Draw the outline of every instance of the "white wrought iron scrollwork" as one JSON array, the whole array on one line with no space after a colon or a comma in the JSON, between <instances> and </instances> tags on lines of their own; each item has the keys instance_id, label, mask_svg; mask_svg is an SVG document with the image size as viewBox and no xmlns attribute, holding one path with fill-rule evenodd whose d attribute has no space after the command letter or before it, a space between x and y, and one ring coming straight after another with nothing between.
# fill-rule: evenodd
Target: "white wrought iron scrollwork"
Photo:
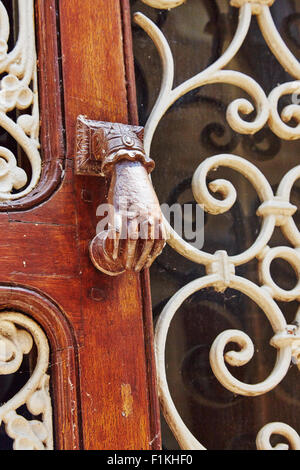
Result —
<instances>
[{"instance_id":1,"label":"white wrought iron scrollwork","mask_svg":"<svg viewBox=\"0 0 300 470\"><path fill-rule=\"evenodd\" d=\"M2 312L0 316L0 375L12 374L18 371L23 361L23 356L30 353L34 343L37 349L36 365L28 381L16 394L5 403L0 406L0 425L4 422L7 435L13 440L13 449L18 450L51 450L53 446L52 415L51 401L49 391L49 377L46 372L49 366L49 348L46 336L41 329L34 321L22 314L11 312ZM42 416L42 420L30 420L18 414L18 409L25 404L28 410L34 417Z\"/></svg>"},{"instance_id":2,"label":"white wrought iron scrollwork","mask_svg":"<svg viewBox=\"0 0 300 470\"><path fill-rule=\"evenodd\" d=\"M249 180L261 201L256 214L261 218L261 229L253 245L243 252L230 257L226 251L219 251L214 254L207 253L189 244L178 235L165 220L165 226L169 235L168 244L183 256L206 267L206 276L195 280L178 291L167 304L160 316L156 328L155 347L158 375L158 385L161 404L167 421L182 449L205 449L188 429L176 409L168 387L165 365L165 348L169 327L175 314L184 301L195 292L210 286L221 292L228 288L236 289L250 298L266 315L275 333L269 343L277 349L277 358L272 372L263 382L256 384L245 384L235 378L228 369L226 364L239 367L249 362L254 354L254 343L243 331L229 330L222 333L215 339L210 352L210 361L213 372L223 386L237 394L251 396L265 394L279 384L287 373L292 360L300 368L300 306L293 325L288 324L276 301L300 301L300 234L292 217L298 209L290 201L290 194L295 181L300 178L300 165L286 173L275 195L266 178L257 167L239 156L224 154L207 158L194 173L192 187L195 199L210 214L220 214L230 210L238 196L231 182L220 178L207 185L207 174L221 166L233 169ZM282 39L274 24L270 9L275 0L231 0L229 4L240 9L237 29L230 45L218 60L200 73L173 89L174 61L168 42L158 27L141 13L135 13L135 22L143 28L153 40L160 54L163 67L163 75L160 93L145 128L145 150L149 153L154 132L165 113L179 98L194 89L208 84L225 83L239 87L248 93L254 104L244 98L235 100L227 108L227 120L232 129L243 134L254 134L268 124L273 132L282 139L291 140L300 139L300 107L296 104L288 105L279 115L278 104L281 97L287 94L300 93L300 65ZM243 73L224 69L239 51L248 33L253 14L257 16L258 23L267 44L282 66L297 80L279 85L268 96L257 82ZM257 438L257 448L262 449L271 448L270 439L271 434L279 434L287 438L293 448L300 449L300 440L296 431L282 423L272 423L265 426ZM272 278L270 268L272 261L278 258L286 260L294 270L298 279L296 287L289 291L281 289ZM260 278L260 286L235 274L235 268L257 258ZM282 246L271 249L268 244L276 227L280 227L283 233L293 248ZM184 2L142 0L149 5L158 8L172 8ZM241 350L224 352L227 345L233 342L239 346ZM243 119L242 115L249 115L255 108L257 116L250 122ZM217 192L223 196L222 200L212 197ZM296 127L288 125L293 118L297 123ZM286 444L280 444L276 448L287 449Z\"/></svg>"},{"instance_id":3,"label":"white wrought iron scrollwork","mask_svg":"<svg viewBox=\"0 0 300 470\"><path fill-rule=\"evenodd\" d=\"M34 0L18 0L19 31L17 40L12 50L8 52L8 42L11 32L10 23L8 13L2 2L0 2L0 72L2 76L0 83L0 125L18 144L26 154L31 165L32 173L31 180L24 190L12 193L12 189L21 190L27 183L27 175L17 164L16 157L7 149L0 147L0 200L5 201L18 199L26 195L37 185L41 171L41 158L39 150L39 113L36 52L35 43L34 10ZM26 114L22 114L15 120L7 114L13 110L27 110Z\"/></svg>"},{"instance_id":4,"label":"white wrought iron scrollwork","mask_svg":"<svg viewBox=\"0 0 300 470\"><path fill-rule=\"evenodd\" d=\"M283 423L271 423L265 426L258 434L256 442L258 450L289 450L289 444L278 444L273 448L270 441L271 436L276 434L285 437L290 444L292 450L300 450L300 436L296 433L294 429L287 425Z\"/></svg>"}]
</instances>

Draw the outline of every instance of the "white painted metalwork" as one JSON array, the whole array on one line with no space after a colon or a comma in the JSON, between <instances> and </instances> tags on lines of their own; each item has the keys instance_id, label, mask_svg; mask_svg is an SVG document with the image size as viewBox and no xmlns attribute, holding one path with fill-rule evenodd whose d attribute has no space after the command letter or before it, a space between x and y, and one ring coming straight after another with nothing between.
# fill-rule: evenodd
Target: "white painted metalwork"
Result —
<instances>
[{"instance_id":1,"label":"white painted metalwork","mask_svg":"<svg viewBox=\"0 0 300 470\"><path fill-rule=\"evenodd\" d=\"M195 199L210 214L220 214L230 210L237 198L236 191L231 182L221 179L215 180L207 186L207 174L221 166L236 170L251 182L261 201L256 215L261 218L261 230L255 242L244 252L230 257L225 250L210 254L200 250L184 241L165 220L170 246L183 256L196 263L205 265L207 275L192 282L181 289L170 300L161 314L156 327L155 346L158 376L158 385L160 400L165 417L182 449L205 449L191 433L181 418L174 404L168 387L165 365L165 348L169 327L175 314L183 302L195 292L210 286L221 292L230 287L243 293L255 302L266 315L275 333L269 343L277 349L277 358L272 373L262 382L254 385L240 382L229 371L225 363L239 367L249 362L254 354L254 346L251 339L244 332L236 330L225 331L218 336L211 347L210 362L214 374L227 389L237 394L251 396L265 394L279 384L287 373L292 360L300 367L300 307L293 325L289 325L275 300L291 301L300 299L300 234L292 217L298 208L290 203L290 194L295 181L300 178L300 165L286 173L275 195L266 178L257 167L239 156L223 154L207 158L194 173L192 187ZM135 14L135 22L141 26L153 40L160 54L163 67L163 78L159 96L145 128L145 150L149 153L154 133L161 119L174 102L193 89L208 84L225 83L234 85L249 93L254 105L247 99L238 99L231 103L227 110L227 120L232 129L243 134L254 134L268 124L274 133L282 139L292 140L300 138L300 107L296 103L285 107L279 116L278 101L285 94L300 93L300 64L283 41L274 24L269 8L276 0L231 0L231 5L240 8L237 30L231 43L222 56L205 70L173 89L174 65L172 53L165 37L156 25L141 13ZM296 80L276 87L268 97L257 82L243 73L224 69L238 52L248 33L252 15L256 15L261 30L267 44L280 63ZM271 449L270 434L279 434L287 438L292 448L300 449L300 439L296 431L282 423L271 423L264 427L257 437L257 449ZM270 271L270 263L276 258L283 258L292 266L298 279L297 285L293 290L287 291L279 287L272 278ZM235 274L235 267L246 263L256 258L259 262L260 286ZM276 227L280 227L293 248L284 247L270 248L268 244ZM184 2L143 0L146 4L159 8L172 8ZM225 346L232 341L240 346L240 351L224 352ZM256 118L251 122L245 121L241 116L251 113L256 108ZM210 192L220 192L224 200L215 199ZM298 123L296 127L288 125L292 117ZM286 449L286 445L281 444L275 448Z\"/></svg>"},{"instance_id":2,"label":"white painted metalwork","mask_svg":"<svg viewBox=\"0 0 300 470\"><path fill-rule=\"evenodd\" d=\"M12 189L22 189L27 182L27 176L24 170L17 166L16 157L6 148L0 146L0 199L5 201L18 199L29 193L37 185L41 171L41 157L39 151L39 113L35 37L34 14L34 0L18 0L19 31L13 50L8 51L8 42L11 32L11 28L8 13L2 2L0 2L0 73L4 75L0 81L0 126L15 139L18 144L24 151L30 162L32 170L31 181L24 190L17 193L11 193ZM20 115L15 122L7 113L14 110L28 110L26 114Z\"/></svg>"},{"instance_id":3,"label":"white painted metalwork","mask_svg":"<svg viewBox=\"0 0 300 470\"><path fill-rule=\"evenodd\" d=\"M283 423L276 422L266 425L258 434L256 443L258 450L289 450L289 446L286 444L278 444L273 448L270 442L271 436L275 434L280 435L286 438L290 444L292 450L299 450L300 446L300 438L298 434L289 426Z\"/></svg>"},{"instance_id":4,"label":"white painted metalwork","mask_svg":"<svg viewBox=\"0 0 300 470\"><path fill-rule=\"evenodd\" d=\"M164 9L169 9L174 8L183 4L187 0L142 0L145 4L149 5L155 8Z\"/></svg>"},{"instance_id":5,"label":"white painted metalwork","mask_svg":"<svg viewBox=\"0 0 300 470\"><path fill-rule=\"evenodd\" d=\"M13 446L14 450L53 450L52 410L49 389L49 377L46 372L49 366L49 348L47 338L39 326L32 320L23 314L12 312L2 312L0 316L0 375L12 374L18 371L22 363L24 355L30 353L34 343L37 349L36 365L27 383L8 401L0 406L0 425L5 422L5 429L8 436L14 441ZM24 404L33 416L42 415L42 420L29 420L18 414L18 409Z\"/></svg>"}]
</instances>

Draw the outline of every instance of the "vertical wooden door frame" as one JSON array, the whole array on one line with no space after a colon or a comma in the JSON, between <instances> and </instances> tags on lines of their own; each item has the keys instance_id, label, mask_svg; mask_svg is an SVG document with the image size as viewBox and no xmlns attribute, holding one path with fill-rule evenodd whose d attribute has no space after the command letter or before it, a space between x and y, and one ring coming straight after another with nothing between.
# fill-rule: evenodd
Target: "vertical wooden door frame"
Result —
<instances>
[{"instance_id":1,"label":"vertical wooden door frame","mask_svg":"<svg viewBox=\"0 0 300 470\"><path fill-rule=\"evenodd\" d=\"M79 345L80 387L83 449L159 449L161 445L158 404L156 395L153 347L152 314L148 273L123 275L117 278L111 278L100 273L93 268L88 257L88 244L94 235L97 222L96 213L98 204L105 201L107 188L103 179L95 177L74 177L74 191L76 202L78 230L79 260L81 277L82 341ZM80 114L87 115L90 119L137 124L137 115L134 94L134 78L131 42L129 2L125 0L59 0L59 6L67 156L67 161L74 162L76 117Z\"/></svg>"}]
</instances>

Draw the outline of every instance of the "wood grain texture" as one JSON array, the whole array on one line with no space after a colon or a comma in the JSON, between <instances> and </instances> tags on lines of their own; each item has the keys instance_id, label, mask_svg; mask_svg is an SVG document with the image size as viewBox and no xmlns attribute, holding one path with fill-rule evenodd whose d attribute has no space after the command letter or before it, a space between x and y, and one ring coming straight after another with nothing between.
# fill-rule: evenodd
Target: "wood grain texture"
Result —
<instances>
[{"instance_id":1,"label":"wood grain texture","mask_svg":"<svg viewBox=\"0 0 300 470\"><path fill-rule=\"evenodd\" d=\"M75 180L80 251L80 264L82 272L82 300L84 344L80 351L81 387L83 439L85 449L150 449L154 438L151 434L149 392L144 337L143 308L139 275L127 274L113 279L96 271L88 258L88 244L95 234L97 205L106 199L107 188L104 180L96 177L77 176ZM90 119L126 123L128 119L128 110L122 36L121 11L119 2L114 0L73 0L60 0L61 38L62 42L67 148L67 158L74 159L76 117L81 114L87 115Z\"/></svg>"}]
</instances>

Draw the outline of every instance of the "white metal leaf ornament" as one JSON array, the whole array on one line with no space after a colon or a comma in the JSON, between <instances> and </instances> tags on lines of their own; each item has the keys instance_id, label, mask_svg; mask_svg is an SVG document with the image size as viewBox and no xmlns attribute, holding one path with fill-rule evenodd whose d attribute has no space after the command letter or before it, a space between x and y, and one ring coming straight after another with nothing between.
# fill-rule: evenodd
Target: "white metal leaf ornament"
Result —
<instances>
[{"instance_id":1,"label":"white metal leaf ornament","mask_svg":"<svg viewBox=\"0 0 300 470\"><path fill-rule=\"evenodd\" d=\"M3 147L0 147L0 199L6 199L7 195L11 193L12 189L20 189L25 185L27 181L27 177L26 173L22 168L18 167L15 157L12 152L7 149Z\"/></svg>"},{"instance_id":2,"label":"white metal leaf ornament","mask_svg":"<svg viewBox=\"0 0 300 470\"><path fill-rule=\"evenodd\" d=\"M4 422L6 434L13 440L13 450L51 450L53 446L52 411L49 389L49 377L46 372L49 366L49 348L47 339L44 333L34 321L22 314L13 312L1 312L0 317L0 375L8 375L16 373L22 365L24 355L29 354L35 344L37 351L36 365L27 382L16 394L0 406L0 426ZM27 419L17 412L24 404L34 417L43 417L40 419Z\"/></svg>"},{"instance_id":3,"label":"white metal leaf ornament","mask_svg":"<svg viewBox=\"0 0 300 470\"><path fill-rule=\"evenodd\" d=\"M11 25L8 13L2 1L0 1L0 72L1 76L0 85L0 127L13 138L26 155L31 166L31 179L28 183L25 173L16 163L16 157L12 158L11 152L1 149L0 178L0 201L10 201L22 198L30 192L38 183L41 171L41 156L39 150L39 113L36 52L35 41L34 0L18 0L17 17L19 22L18 29L18 37L12 50L8 51L8 42L12 33L14 25ZM18 117L18 110L28 110L27 114ZM8 115L9 112L16 110L16 116ZM18 192L11 190L18 189Z\"/></svg>"}]
</instances>

